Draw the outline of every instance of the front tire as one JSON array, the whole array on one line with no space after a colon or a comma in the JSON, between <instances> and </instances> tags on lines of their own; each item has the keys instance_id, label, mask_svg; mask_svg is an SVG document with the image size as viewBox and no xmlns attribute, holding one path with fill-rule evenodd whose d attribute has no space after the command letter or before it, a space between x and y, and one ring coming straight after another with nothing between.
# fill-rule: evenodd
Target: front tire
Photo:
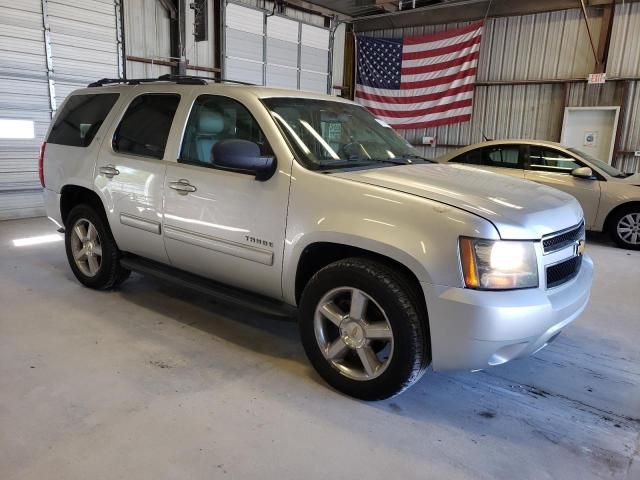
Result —
<instances>
[{"instance_id":1,"label":"front tire","mask_svg":"<svg viewBox=\"0 0 640 480\"><path fill-rule=\"evenodd\" d=\"M610 225L610 233L613 240L619 247L634 250L640 250L640 206L636 205L621 209L612 219Z\"/></svg>"},{"instance_id":2,"label":"front tire","mask_svg":"<svg viewBox=\"0 0 640 480\"><path fill-rule=\"evenodd\" d=\"M69 264L75 276L84 286L94 289L109 289L125 281L130 276L130 271L121 267L119 261L120 253L106 222L92 207L82 204L73 208L66 219L65 238L65 247Z\"/></svg>"},{"instance_id":3,"label":"front tire","mask_svg":"<svg viewBox=\"0 0 640 480\"><path fill-rule=\"evenodd\" d=\"M379 262L363 258L350 258L332 263L315 274L305 287L300 304L299 319L302 342L309 360L323 379L334 388L350 396L364 400L381 400L397 395L411 386L423 375L431 360L426 312L418 297L419 293L401 273Z\"/></svg>"}]
</instances>

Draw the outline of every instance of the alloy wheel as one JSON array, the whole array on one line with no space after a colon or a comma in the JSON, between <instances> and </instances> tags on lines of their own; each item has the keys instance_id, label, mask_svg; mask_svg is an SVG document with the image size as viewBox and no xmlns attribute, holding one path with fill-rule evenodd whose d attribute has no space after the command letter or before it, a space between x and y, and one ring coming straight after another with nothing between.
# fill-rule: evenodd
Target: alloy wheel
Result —
<instances>
[{"instance_id":1,"label":"alloy wheel","mask_svg":"<svg viewBox=\"0 0 640 480\"><path fill-rule=\"evenodd\" d=\"M317 343L326 360L343 375L353 380L366 381L379 377L387 368L392 359L394 346L393 331L385 312L373 298L363 291L356 288L340 287L331 290L324 295L317 305L314 317L314 327Z\"/></svg>"},{"instance_id":2,"label":"alloy wheel","mask_svg":"<svg viewBox=\"0 0 640 480\"><path fill-rule=\"evenodd\" d=\"M102 246L100 237L96 228L90 221L84 218L80 218L75 223L71 231L70 242L72 254L76 265L83 274L88 277L93 277L99 272L102 262Z\"/></svg>"},{"instance_id":3,"label":"alloy wheel","mask_svg":"<svg viewBox=\"0 0 640 480\"><path fill-rule=\"evenodd\" d=\"M632 245L640 245L640 213L630 213L620 218L620 219L617 225L617 234L623 241Z\"/></svg>"}]
</instances>

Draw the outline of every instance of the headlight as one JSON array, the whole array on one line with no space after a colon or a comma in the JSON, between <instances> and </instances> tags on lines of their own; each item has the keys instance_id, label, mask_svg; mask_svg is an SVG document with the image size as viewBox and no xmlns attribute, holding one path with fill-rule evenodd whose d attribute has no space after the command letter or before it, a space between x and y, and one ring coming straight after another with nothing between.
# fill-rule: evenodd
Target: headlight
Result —
<instances>
[{"instance_id":1,"label":"headlight","mask_svg":"<svg viewBox=\"0 0 640 480\"><path fill-rule=\"evenodd\" d=\"M461 237L459 242L461 262L465 285L469 288L498 290L507 289L538 288L538 272L536 254L533 242L523 241L497 241L468 238Z\"/></svg>"}]
</instances>

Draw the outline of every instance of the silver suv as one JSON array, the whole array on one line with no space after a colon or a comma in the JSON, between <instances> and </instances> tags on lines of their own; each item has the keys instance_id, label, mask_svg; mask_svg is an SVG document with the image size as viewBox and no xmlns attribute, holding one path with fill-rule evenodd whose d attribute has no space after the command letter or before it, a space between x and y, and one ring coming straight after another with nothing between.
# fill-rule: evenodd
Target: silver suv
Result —
<instances>
[{"instance_id":1,"label":"silver suv","mask_svg":"<svg viewBox=\"0 0 640 480\"><path fill-rule=\"evenodd\" d=\"M592 262L584 252L583 210L573 197L549 187L460 166L440 165L427 160L383 122L349 100L309 93L216 83L192 77L165 77L154 80L102 80L69 96L51 124L41 155L41 174L49 217L65 231L67 256L75 276L85 287L109 289L125 280L132 269L181 283L221 299L273 313L297 307L302 343L313 366L330 385L351 396L369 400L388 398L410 387L431 364L435 370L482 369L533 353L547 345L585 309L592 279Z\"/></svg>"}]
</instances>

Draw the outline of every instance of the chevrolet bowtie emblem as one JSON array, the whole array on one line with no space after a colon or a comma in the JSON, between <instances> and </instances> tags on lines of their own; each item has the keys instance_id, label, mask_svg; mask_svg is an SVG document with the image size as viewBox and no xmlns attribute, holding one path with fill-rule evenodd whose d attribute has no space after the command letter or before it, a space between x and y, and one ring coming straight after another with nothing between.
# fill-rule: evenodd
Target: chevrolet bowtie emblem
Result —
<instances>
[{"instance_id":1,"label":"chevrolet bowtie emblem","mask_svg":"<svg viewBox=\"0 0 640 480\"><path fill-rule=\"evenodd\" d=\"M585 240L580 240L577 245L577 246L576 250L577 254L582 255L585 251L586 247L586 243Z\"/></svg>"}]
</instances>

